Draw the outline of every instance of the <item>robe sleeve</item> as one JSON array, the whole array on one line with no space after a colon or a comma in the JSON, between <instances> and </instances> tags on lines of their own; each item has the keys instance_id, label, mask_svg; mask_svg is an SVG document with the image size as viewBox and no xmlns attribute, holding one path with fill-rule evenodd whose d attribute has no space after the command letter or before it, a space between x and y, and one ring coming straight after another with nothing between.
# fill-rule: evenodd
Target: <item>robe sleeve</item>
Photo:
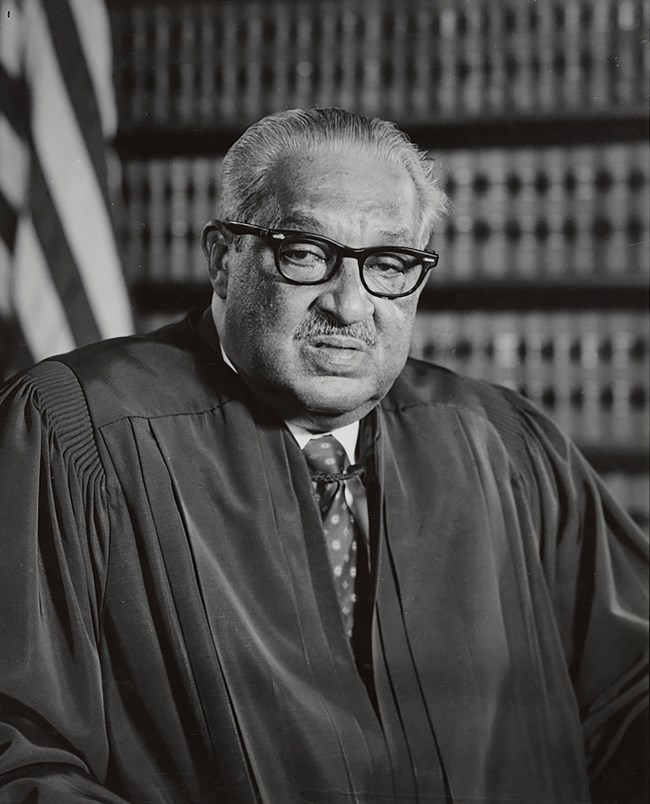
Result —
<instances>
[{"instance_id":1,"label":"robe sleeve","mask_svg":"<svg viewBox=\"0 0 650 804\"><path fill-rule=\"evenodd\" d=\"M0 804L37 801L41 804L95 802L114 804L124 801L101 785L108 765L108 745L102 698L102 682L98 650L103 568L106 549L106 490L104 477L84 396L72 372L63 364L47 361L18 378L0 394L0 532L3 538L0 564Z\"/></svg>"},{"instance_id":2,"label":"robe sleeve","mask_svg":"<svg viewBox=\"0 0 650 804\"><path fill-rule=\"evenodd\" d=\"M531 467L527 481L540 541L539 548L582 721L593 800L618 804L647 801L648 613L648 539L613 499L607 488L571 441L534 408L522 407Z\"/></svg>"}]
</instances>

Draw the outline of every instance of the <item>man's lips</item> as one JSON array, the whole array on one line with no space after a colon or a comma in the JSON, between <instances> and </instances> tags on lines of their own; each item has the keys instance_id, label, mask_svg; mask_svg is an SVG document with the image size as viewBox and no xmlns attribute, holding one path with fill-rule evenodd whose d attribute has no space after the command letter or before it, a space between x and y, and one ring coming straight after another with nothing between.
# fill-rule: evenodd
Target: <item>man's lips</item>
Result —
<instances>
[{"instance_id":1,"label":"man's lips","mask_svg":"<svg viewBox=\"0 0 650 804\"><path fill-rule=\"evenodd\" d=\"M364 341L360 339L348 336L334 335L318 335L309 338L309 343L315 347L322 347L346 350L351 350L366 351L369 345Z\"/></svg>"}]
</instances>

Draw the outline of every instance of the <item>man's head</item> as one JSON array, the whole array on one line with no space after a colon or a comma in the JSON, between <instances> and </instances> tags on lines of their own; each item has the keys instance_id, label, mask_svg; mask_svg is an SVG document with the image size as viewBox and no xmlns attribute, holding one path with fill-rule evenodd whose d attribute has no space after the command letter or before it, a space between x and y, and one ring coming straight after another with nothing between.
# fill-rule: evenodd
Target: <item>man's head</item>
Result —
<instances>
[{"instance_id":1,"label":"man's head","mask_svg":"<svg viewBox=\"0 0 650 804\"><path fill-rule=\"evenodd\" d=\"M368 259L362 279L357 258L344 255L336 271L319 284L295 284L289 271L280 272L269 236L241 234L216 223L206 227L203 243L209 262L214 295L213 314L224 348L248 386L283 418L316 430L342 425L362 417L387 393L406 361L416 306L423 284L411 294L392 299L372 294L384 285L375 286ZM313 233L355 249L382 246L425 249L437 220L445 209L445 198L434 178L432 164L391 122L364 119L339 109L307 109L272 114L249 128L224 157L220 219L268 228ZM291 259L313 260L323 253L317 243L306 252L291 253ZM372 271L385 271L387 266L381 261Z\"/></svg>"}]
</instances>

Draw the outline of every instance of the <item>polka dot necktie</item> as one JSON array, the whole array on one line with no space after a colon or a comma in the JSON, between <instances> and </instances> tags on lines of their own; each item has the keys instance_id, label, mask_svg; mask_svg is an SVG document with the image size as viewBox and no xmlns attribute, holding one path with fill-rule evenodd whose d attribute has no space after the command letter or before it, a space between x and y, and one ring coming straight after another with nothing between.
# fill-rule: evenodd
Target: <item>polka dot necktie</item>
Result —
<instances>
[{"instance_id":1,"label":"polka dot necktie","mask_svg":"<svg viewBox=\"0 0 650 804\"><path fill-rule=\"evenodd\" d=\"M335 476L343 472L345 464L345 452L339 441L332 434L309 440L303 451L312 475L314 491L320 510L328 553L345 628L348 637L352 637L353 613L355 599L354 588L354 580L356 573L356 527L353 515L345 499L345 482Z\"/></svg>"}]
</instances>

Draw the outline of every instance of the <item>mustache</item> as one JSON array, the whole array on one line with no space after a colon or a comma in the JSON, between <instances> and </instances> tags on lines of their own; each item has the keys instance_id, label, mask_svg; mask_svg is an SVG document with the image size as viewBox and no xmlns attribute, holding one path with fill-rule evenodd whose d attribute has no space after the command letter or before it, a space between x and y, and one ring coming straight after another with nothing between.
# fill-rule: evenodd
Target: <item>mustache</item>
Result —
<instances>
[{"instance_id":1,"label":"mustache","mask_svg":"<svg viewBox=\"0 0 650 804\"><path fill-rule=\"evenodd\" d=\"M370 347L374 347L377 343L377 337L374 327L364 322L356 322L346 325L340 325L334 320L321 313L316 313L301 323L295 333L295 338L300 341L320 336L338 336L358 339Z\"/></svg>"}]
</instances>

